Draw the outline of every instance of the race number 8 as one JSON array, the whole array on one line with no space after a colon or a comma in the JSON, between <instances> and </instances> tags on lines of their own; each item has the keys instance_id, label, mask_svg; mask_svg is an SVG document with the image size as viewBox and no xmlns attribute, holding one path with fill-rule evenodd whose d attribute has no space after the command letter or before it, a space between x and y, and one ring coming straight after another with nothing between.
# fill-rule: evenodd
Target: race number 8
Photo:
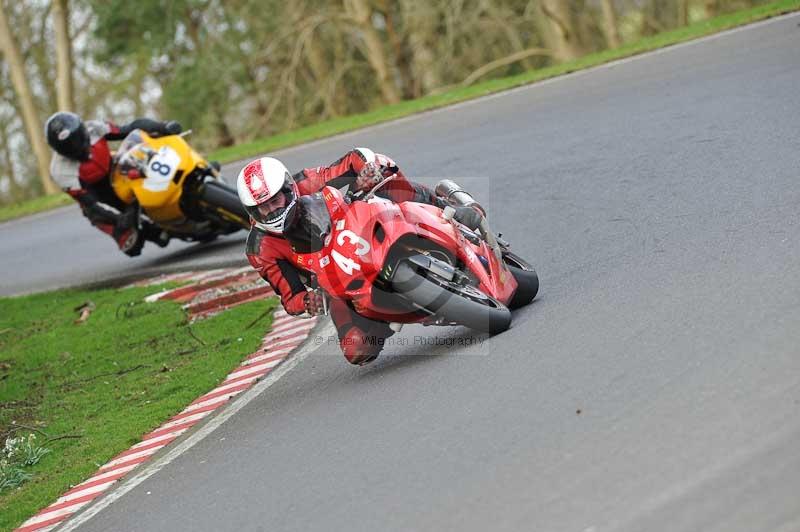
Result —
<instances>
[{"instance_id":1,"label":"race number 8","mask_svg":"<svg viewBox=\"0 0 800 532\"><path fill-rule=\"evenodd\" d=\"M171 168L170 166L159 161L155 161L150 165L150 169L154 172L156 172L164 176L168 176L171 172Z\"/></svg>"}]
</instances>

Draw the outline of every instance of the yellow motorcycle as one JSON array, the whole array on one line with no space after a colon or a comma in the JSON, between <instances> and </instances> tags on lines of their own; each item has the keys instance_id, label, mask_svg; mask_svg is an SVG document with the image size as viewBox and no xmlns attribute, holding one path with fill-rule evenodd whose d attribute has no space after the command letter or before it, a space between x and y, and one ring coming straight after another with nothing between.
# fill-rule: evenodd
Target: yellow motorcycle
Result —
<instances>
[{"instance_id":1,"label":"yellow motorcycle","mask_svg":"<svg viewBox=\"0 0 800 532\"><path fill-rule=\"evenodd\" d=\"M250 228L249 218L238 197L236 190L220 181L218 165L212 165L193 149L183 138L187 134L153 137L138 129L133 131L123 140L115 154L111 182L115 194L126 204L138 203L144 215L151 221L170 236L189 241L208 242L219 236Z\"/></svg>"}]
</instances>

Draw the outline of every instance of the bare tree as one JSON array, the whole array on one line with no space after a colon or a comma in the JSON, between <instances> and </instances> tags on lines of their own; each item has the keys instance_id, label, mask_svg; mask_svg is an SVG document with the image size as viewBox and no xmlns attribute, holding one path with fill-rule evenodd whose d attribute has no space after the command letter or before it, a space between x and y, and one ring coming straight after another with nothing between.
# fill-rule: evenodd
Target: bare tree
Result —
<instances>
[{"instance_id":1,"label":"bare tree","mask_svg":"<svg viewBox=\"0 0 800 532\"><path fill-rule=\"evenodd\" d=\"M617 48L621 45L621 41L618 24L617 15L613 0L601 0L604 32L608 47L613 49Z\"/></svg>"},{"instance_id":2,"label":"bare tree","mask_svg":"<svg viewBox=\"0 0 800 532\"><path fill-rule=\"evenodd\" d=\"M357 26L364 42L367 59L375 73L383 99L387 103L396 103L400 101L400 95L392 77L389 63L382 40L372 22L373 10L366 0L344 0L345 11L347 15Z\"/></svg>"},{"instance_id":3,"label":"bare tree","mask_svg":"<svg viewBox=\"0 0 800 532\"><path fill-rule=\"evenodd\" d=\"M651 35L677 27L679 22L679 11L676 7L674 2L662 0L650 0L643 5L642 14L642 35Z\"/></svg>"},{"instance_id":4,"label":"bare tree","mask_svg":"<svg viewBox=\"0 0 800 532\"><path fill-rule=\"evenodd\" d=\"M75 111L73 76L72 57L72 50L69 27L69 9L68 0L54 0L52 6L55 31L55 45L57 60L57 80L56 78L58 109L64 111Z\"/></svg>"},{"instance_id":5,"label":"bare tree","mask_svg":"<svg viewBox=\"0 0 800 532\"><path fill-rule=\"evenodd\" d=\"M25 197L25 191L18 182L10 147L11 142L7 119L0 119L0 154L2 154L2 164L0 168L6 175L8 182L8 195L7 200L16 201Z\"/></svg>"},{"instance_id":6,"label":"bare tree","mask_svg":"<svg viewBox=\"0 0 800 532\"><path fill-rule=\"evenodd\" d=\"M715 17L718 13L719 7L719 0L704 0L703 4L705 12L706 17L709 18Z\"/></svg>"},{"instance_id":7,"label":"bare tree","mask_svg":"<svg viewBox=\"0 0 800 532\"><path fill-rule=\"evenodd\" d=\"M415 89L411 63L412 62L411 55L406 44L407 40L407 36L404 29L399 23L401 19L400 13L401 7L397 2L385 0L379 0L378 7L384 18L387 38L394 58L394 63L397 69L397 73L401 81L402 93L402 98L411 98L419 95Z\"/></svg>"},{"instance_id":8,"label":"bare tree","mask_svg":"<svg viewBox=\"0 0 800 532\"><path fill-rule=\"evenodd\" d=\"M30 86L26 77L23 59L16 43L11 33L4 6L0 0L0 48L9 66L9 72L21 110L22 117L27 133L28 139L33 149L36 158L39 175L44 191L49 194L57 192L58 188L49 177L49 168L50 154L43 135Z\"/></svg>"},{"instance_id":9,"label":"bare tree","mask_svg":"<svg viewBox=\"0 0 800 532\"><path fill-rule=\"evenodd\" d=\"M561 61L566 61L578 58L584 54L585 50L580 42L571 0L539 0L539 7L542 16L538 17L540 28L543 34L544 40L556 60Z\"/></svg>"},{"instance_id":10,"label":"bare tree","mask_svg":"<svg viewBox=\"0 0 800 532\"><path fill-rule=\"evenodd\" d=\"M482 66L474 71L462 81L461 85L467 86L473 83L488 73L496 69L531 57L538 56L551 57L550 50L538 47L516 52L505 57L494 60Z\"/></svg>"},{"instance_id":11,"label":"bare tree","mask_svg":"<svg viewBox=\"0 0 800 532\"><path fill-rule=\"evenodd\" d=\"M689 18L689 0L677 0L677 20L678 26L684 26L688 24Z\"/></svg>"},{"instance_id":12,"label":"bare tree","mask_svg":"<svg viewBox=\"0 0 800 532\"><path fill-rule=\"evenodd\" d=\"M401 4L405 28L407 32L411 57L411 62L415 80L415 96L420 96L440 86L442 82L439 69L435 64L436 60L432 45L438 37L436 30L436 6L424 0L403 0Z\"/></svg>"}]
</instances>

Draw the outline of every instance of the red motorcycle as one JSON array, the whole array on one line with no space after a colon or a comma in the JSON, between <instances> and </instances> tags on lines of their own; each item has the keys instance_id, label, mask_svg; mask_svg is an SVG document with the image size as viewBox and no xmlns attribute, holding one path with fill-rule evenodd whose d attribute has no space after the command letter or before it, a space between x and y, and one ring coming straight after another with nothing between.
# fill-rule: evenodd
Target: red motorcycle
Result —
<instances>
[{"instance_id":1,"label":"red motorcycle","mask_svg":"<svg viewBox=\"0 0 800 532\"><path fill-rule=\"evenodd\" d=\"M327 187L320 192L299 198L288 217L284 234L294 250L297 267L311 273L310 284L318 286L327 296L347 301L357 313L367 318L388 323L396 330L404 323L421 323L427 325L463 325L476 330L493 334L505 331L511 324L510 310L531 303L538 291L538 275L527 262L510 252L508 243L493 234L484 216L477 231L472 231L453 219L454 209L448 206L443 210L434 206L412 202L395 203L374 194L392 177L380 183L367 194L342 194L338 189ZM441 181L435 191L451 205L462 206L478 205L467 192L451 181Z\"/></svg>"}]
</instances>

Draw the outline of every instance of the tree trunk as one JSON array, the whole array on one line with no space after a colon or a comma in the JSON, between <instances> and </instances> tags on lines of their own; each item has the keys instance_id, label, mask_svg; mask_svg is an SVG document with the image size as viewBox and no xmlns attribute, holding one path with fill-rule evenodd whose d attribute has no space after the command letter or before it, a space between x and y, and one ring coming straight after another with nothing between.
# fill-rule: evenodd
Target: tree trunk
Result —
<instances>
[{"instance_id":1,"label":"tree trunk","mask_svg":"<svg viewBox=\"0 0 800 532\"><path fill-rule=\"evenodd\" d=\"M27 27L13 28L16 33L15 39L19 50L25 64L32 62L37 70L26 68L26 75L29 79L39 81L34 86L44 91L41 101L45 101L51 104L57 104L58 100L56 88L56 81L53 75L56 68L52 52L46 44L50 39L50 26L43 21L39 25L38 35L34 35L34 26ZM47 3L47 9L42 11L42 18L46 18L51 6Z\"/></svg>"},{"instance_id":2,"label":"tree trunk","mask_svg":"<svg viewBox=\"0 0 800 532\"><path fill-rule=\"evenodd\" d=\"M704 6L706 18L712 18L717 16L719 7L719 0L704 0Z\"/></svg>"},{"instance_id":3,"label":"tree trunk","mask_svg":"<svg viewBox=\"0 0 800 532\"><path fill-rule=\"evenodd\" d=\"M9 185L9 193L5 199L11 202L19 201L25 197L26 190L18 183L10 148L10 142L8 130L8 123L4 121L0 126L0 146L2 150L4 166L7 174Z\"/></svg>"},{"instance_id":4,"label":"tree trunk","mask_svg":"<svg viewBox=\"0 0 800 532\"><path fill-rule=\"evenodd\" d=\"M508 23L509 18L514 16L511 10L507 11L501 8L495 0L481 0L478 7L478 12L483 16L487 17L493 21L505 34L512 49L510 53L520 53L527 49L520 34L517 27L513 24ZM536 67L526 55L526 58L518 61L525 70L530 70Z\"/></svg>"},{"instance_id":5,"label":"tree trunk","mask_svg":"<svg viewBox=\"0 0 800 532\"><path fill-rule=\"evenodd\" d=\"M537 17L547 47L552 51L554 58L558 61L568 61L584 55L585 49L579 41L579 36L571 3L566 0L539 0L539 5L541 16Z\"/></svg>"},{"instance_id":6,"label":"tree trunk","mask_svg":"<svg viewBox=\"0 0 800 532\"><path fill-rule=\"evenodd\" d=\"M667 2L664 0L649 0L644 6L642 10L642 27L641 31L642 35L652 35L675 28L678 24L678 11L675 6L674 2Z\"/></svg>"},{"instance_id":7,"label":"tree trunk","mask_svg":"<svg viewBox=\"0 0 800 532\"><path fill-rule=\"evenodd\" d=\"M677 0L677 20L678 26L684 26L688 24L689 20L689 0Z\"/></svg>"},{"instance_id":8,"label":"tree trunk","mask_svg":"<svg viewBox=\"0 0 800 532\"><path fill-rule=\"evenodd\" d=\"M318 90L321 94L326 118L339 116L344 113L337 105L337 101L335 97L336 91L336 80L332 72L323 50L316 39L312 36L308 40L304 48L305 54Z\"/></svg>"},{"instance_id":9,"label":"tree trunk","mask_svg":"<svg viewBox=\"0 0 800 532\"><path fill-rule=\"evenodd\" d=\"M218 118L215 120L216 124L216 129L218 141L219 145L223 147L227 147L231 146L236 142L225 119L222 114L217 114Z\"/></svg>"},{"instance_id":10,"label":"tree trunk","mask_svg":"<svg viewBox=\"0 0 800 532\"><path fill-rule=\"evenodd\" d=\"M407 98L414 97L414 88L413 77L409 57L405 44L405 28L397 28L397 20L396 11L397 7L394 2L390 2L386 0L382 0L380 7L385 19L387 36L394 56L394 62L401 80L403 96Z\"/></svg>"},{"instance_id":11,"label":"tree trunk","mask_svg":"<svg viewBox=\"0 0 800 532\"><path fill-rule=\"evenodd\" d=\"M69 29L69 9L68 0L53 0L53 19L55 30L55 44L57 59L57 97L59 111L75 111L71 41Z\"/></svg>"},{"instance_id":12,"label":"tree trunk","mask_svg":"<svg viewBox=\"0 0 800 532\"><path fill-rule=\"evenodd\" d=\"M618 48L621 44L617 16L613 0L602 0L603 25L605 37L609 48L614 49Z\"/></svg>"},{"instance_id":13,"label":"tree trunk","mask_svg":"<svg viewBox=\"0 0 800 532\"><path fill-rule=\"evenodd\" d=\"M345 10L350 18L355 22L361 32L366 48L367 59L376 75L377 80L384 102L390 104L399 102L400 98L397 88L392 78L389 65L381 38L372 23L372 10L366 0L345 0Z\"/></svg>"},{"instance_id":14,"label":"tree trunk","mask_svg":"<svg viewBox=\"0 0 800 532\"><path fill-rule=\"evenodd\" d=\"M25 72L23 60L18 47L11 34L4 7L0 0L0 48L9 66L9 72L21 110L22 117L27 133L28 139L36 156L39 175L44 192L48 194L58 192L58 188L50 178L49 173L50 154L44 138L31 91Z\"/></svg>"},{"instance_id":15,"label":"tree trunk","mask_svg":"<svg viewBox=\"0 0 800 532\"><path fill-rule=\"evenodd\" d=\"M415 81L415 96L421 96L442 85L442 82L434 53L429 43L434 42L438 37L436 33L436 16L435 7L424 1L405 0L402 4L404 23L408 36L409 46L412 58L412 65Z\"/></svg>"}]
</instances>

